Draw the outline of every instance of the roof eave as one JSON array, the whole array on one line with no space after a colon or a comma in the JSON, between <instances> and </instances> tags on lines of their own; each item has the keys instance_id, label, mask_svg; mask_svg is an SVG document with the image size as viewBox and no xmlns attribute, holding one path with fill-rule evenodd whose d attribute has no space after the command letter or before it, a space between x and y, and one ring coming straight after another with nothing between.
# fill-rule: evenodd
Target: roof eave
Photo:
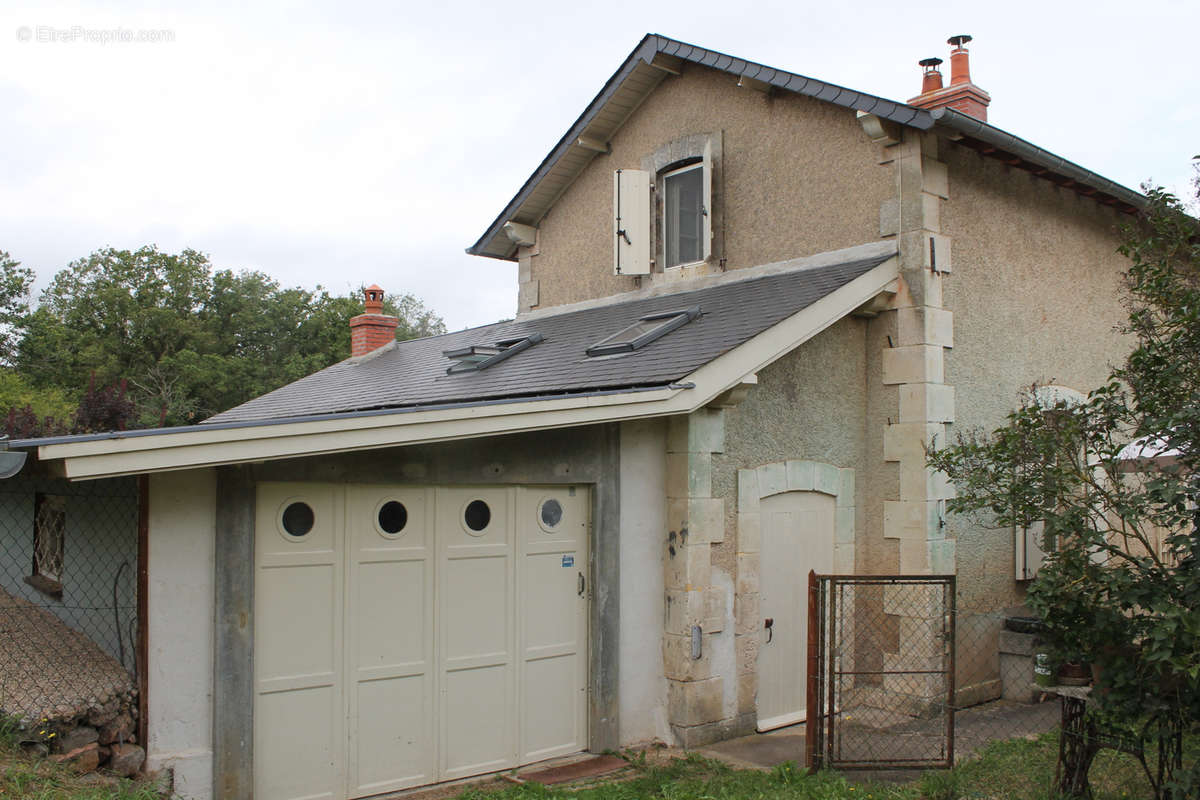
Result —
<instances>
[{"instance_id":1,"label":"roof eave","mask_svg":"<svg viewBox=\"0 0 1200 800\"><path fill-rule=\"evenodd\" d=\"M950 108L939 108L930 111L936 128L948 132L963 144L992 157L1004 160L1012 166L1026 169L1042 177L1059 176L1055 182L1068 188L1080 187L1082 193L1130 212L1145 209L1147 201L1145 195L1126 187L979 119Z\"/></svg>"}]
</instances>

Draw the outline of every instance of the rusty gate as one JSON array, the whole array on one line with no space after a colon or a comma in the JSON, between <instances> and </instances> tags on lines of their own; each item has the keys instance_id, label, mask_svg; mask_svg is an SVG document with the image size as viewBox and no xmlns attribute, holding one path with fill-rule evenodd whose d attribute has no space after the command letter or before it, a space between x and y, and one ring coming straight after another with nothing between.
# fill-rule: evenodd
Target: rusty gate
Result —
<instances>
[{"instance_id":1,"label":"rusty gate","mask_svg":"<svg viewBox=\"0 0 1200 800\"><path fill-rule=\"evenodd\" d=\"M842 576L809 574L806 754L810 768L945 768L954 763L955 623L955 576Z\"/></svg>"}]
</instances>

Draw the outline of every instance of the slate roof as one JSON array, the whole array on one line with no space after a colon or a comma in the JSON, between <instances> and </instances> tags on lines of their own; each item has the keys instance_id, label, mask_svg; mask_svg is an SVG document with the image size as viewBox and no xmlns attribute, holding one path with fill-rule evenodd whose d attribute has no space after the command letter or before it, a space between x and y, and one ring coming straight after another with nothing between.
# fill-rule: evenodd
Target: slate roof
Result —
<instances>
[{"instance_id":1,"label":"slate roof","mask_svg":"<svg viewBox=\"0 0 1200 800\"><path fill-rule=\"evenodd\" d=\"M859 260L748 279L685 292L649 297L529 319L520 319L432 337L401 342L393 349L362 360L347 360L210 418L206 423L259 421L374 409L437 405L670 385L700 367L862 275L891 256L884 254ZM632 353L595 357L586 356L586 348L648 315L693 307L698 305L702 316ZM452 363L442 351L528 336L539 332L545 340L485 370L447 375L446 370Z\"/></svg>"}]
</instances>

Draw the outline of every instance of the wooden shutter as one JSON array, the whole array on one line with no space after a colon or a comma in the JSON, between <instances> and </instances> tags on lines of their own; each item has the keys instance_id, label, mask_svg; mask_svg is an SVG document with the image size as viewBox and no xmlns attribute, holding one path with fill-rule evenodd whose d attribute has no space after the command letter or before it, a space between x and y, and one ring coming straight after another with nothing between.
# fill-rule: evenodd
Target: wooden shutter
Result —
<instances>
[{"instance_id":1,"label":"wooden shutter","mask_svg":"<svg viewBox=\"0 0 1200 800\"><path fill-rule=\"evenodd\" d=\"M1015 564L1015 578L1019 581L1031 580L1036 577L1045 556L1042 546L1042 541L1044 534L1044 523L1037 521L1026 527L1018 526L1014 528Z\"/></svg>"},{"instance_id":2,"label":"wooden shutter","mask_svg":"<svg viewBox=\"0 0 1200 800\"><path fill-rule=\"evenodd\" d=\"M614 275L642 275L650 273L652 245L651 224L650 173L642 170L615 170L614 176L613 230L614 244Z\"/></svg>"}]
</instances>

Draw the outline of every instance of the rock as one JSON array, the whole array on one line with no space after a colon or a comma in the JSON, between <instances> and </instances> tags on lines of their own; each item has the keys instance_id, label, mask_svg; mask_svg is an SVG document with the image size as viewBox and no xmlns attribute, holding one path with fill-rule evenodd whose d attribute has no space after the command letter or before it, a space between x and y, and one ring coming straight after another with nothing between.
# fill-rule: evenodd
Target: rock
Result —
<instances>
[{"instance_id":1,"label":"rock","mask_svg":"<svg viewBox=\"0 0 1200 800\"><path fill-rule=\"evenodd\" d=\"M116 742L126 742L130 740L133 729L133 721L129 716L122 714L99 729L98 742L102 745L107 745Z\"/></svg>"},{"instance_id":2,"label":"rock","mask_svg":"<svg viewBox=\"0 0 1200 800\"><path fill-rule=\"evenodd\" d=\"M78 779L78 783L85 785L116 789L120 788L122 781L120 778L93 772L85 775Z\"/></svg>"},{"instance_id":3,"label":"rock","mask_svg":"<svg viewBox=\"0 0 1200 800\"><path fill-rule=\"evenodd\" d=\"M63 753L68 753L89 744L98 742L99 733L96 729L86 726L80 726L68 731L61 733L57 742L57 748Z\"/></svg>"},{"instance_id":4,"label":"rock","mask_svg":"<svg viewBox=\"0 0 1200 800\"><path fill-rule=\"evenodd\" d=\"M111 749L112 753L109 768L115 774L127 777L135 776L141 768L145 760L145 752L140 746L129 744L114 744Z\"/></svg>"},{"instance_id":5,"label":"rock","mask_svg":"<svg viewBox=\"0 0 1200 800\"><path fill-rule=\"evenodd\" d=\"M98 747L99 762L102 764L106 762L111 756L111 750L108 746L100 745Z\"/></svg>"},{"instance_id":6,"label":"rock","mask_svg":"<svg viewBox=\"0 0 1200 800\"><path fill-rule=\"evenodd\" d=\"M23 752L28 755L40 758L46 757L49 753L49 749L46 744L40 741L24 741L19 744Z\"/></svg>"},{"instance_id":7,"label":"rock","mask_svg":"<svg viewBox=\"0 0 1200 800\"><path fill-rule=\"evenodd\" d=\"M99 747L94 741L81 747L76 748L65 753L50 757L53 761L71 766L78 772L93 772L99 765Z\"/></svg>"},{"instance_id":8,"label":"rock","mask_svg":"<svg viewBox=\"0 0 1200 800\"><path fill-rule=\"evenodd\" d=\"M92 709L87 716L87 725L98 728L107 724L117 717L120 709L120 705L117 700L112 700L100 707Z\"/></svg>"}]
</instances>

